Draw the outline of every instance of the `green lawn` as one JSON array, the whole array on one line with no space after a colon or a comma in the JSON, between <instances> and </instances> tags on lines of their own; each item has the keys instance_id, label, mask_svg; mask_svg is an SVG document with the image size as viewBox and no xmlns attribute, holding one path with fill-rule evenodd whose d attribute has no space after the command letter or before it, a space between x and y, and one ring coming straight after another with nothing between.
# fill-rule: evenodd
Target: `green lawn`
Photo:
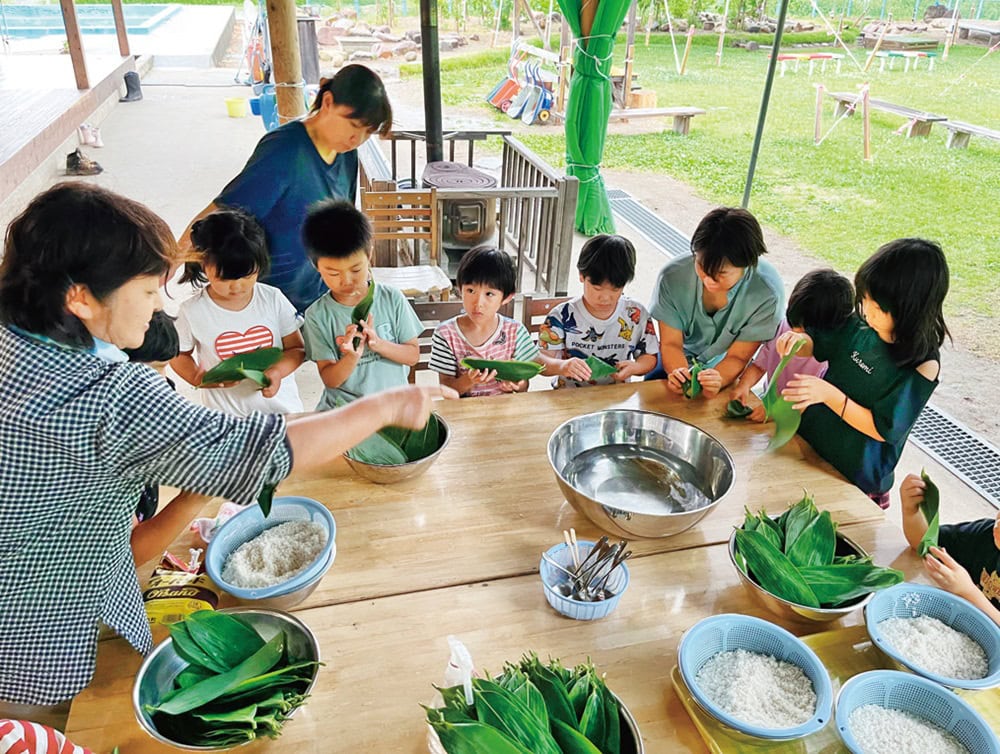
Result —
<instances>
[{"instance_id":1,"label":"green lawn","mask_svg":"<svg viewBox=\"0 0 1000 754\"><path fill-rule=\"evenodd\" d=\"M945 150L945 129L934 125L929 139L907 139L895 133L903 119L885 113L872 113L872 163L863 162L860 114L834 124L832 99L827 98L823 111L823 133L830 132L820 146L813 145L816 82L833 91L853 91L866 79L871 81L873 96L983 126L1000 128L1000 52L987 56L985 47L953 46L948 61L937 60L933 74L922 60L920 71L903 73L900 60L892 72L864 74L847 58L839 76L831 70L809 77L805 69L776 78L749 207L764 224L792 238L840 269L850 272L882 242L905 235L920 235L940 242L949 257L953 283L948 308L952 314L991 315L1000 307L1000 211L1000 143L973 137L967 149ZM668 36L663 35L646 48L638 40L636 65L643 87L657 90L659 105L694 105L709 111L693 120L691 134L682 138L669 130L639 135L610 135L603 160L604 167L668 174L695 187L699 194L719 204L740 204L767 64L766 52L726 48L721 69L714 64L715 45L693 45L685 77L677 75ZM442 76L445 106L492 108L483 103L482 81L502 77L504 51L445 61ZM564 140L559 128L538 126L520 138L555 166L564 166ZM851 51L862 64L865 52L852 45Z\"/></svg>"}]
</instances>

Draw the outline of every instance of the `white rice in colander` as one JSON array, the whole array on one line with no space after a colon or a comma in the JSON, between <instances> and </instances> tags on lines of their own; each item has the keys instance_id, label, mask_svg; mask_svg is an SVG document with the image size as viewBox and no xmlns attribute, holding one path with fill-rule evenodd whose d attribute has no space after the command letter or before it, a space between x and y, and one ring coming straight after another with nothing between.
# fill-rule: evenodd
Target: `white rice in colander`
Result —
<instances>
[{"instance_id":1,"label":"white rice in colander","mask_svg":"<svg viewBox=\"0 0 1000 754\"><path fill-rule=\"evenodd\" d=\"M307 568L316 558L327 543L327 531L321 524L309 521L289 521L267 529L257 536L241 545L227 558L222 571L222 578L229 584L238 588L251 589L270 587L287 581Z\"/></svg>"},{"instance_id":2,"label":"white rice in colander","mask_svg":"<svg viewBox=\"0 0 1000 754\"><path fill-rule=\"evenodd\" d=\"M852 711L847 721L851 732L864 754L969 754L968 749L953 736L944 730L924 720L902 711L871 704L859 707Z\"/></svg>"},{"instance_id":3,"label":"white rice in colander","mask_svg":"<svg viewBox=\"0 0 1000 754\"><path fill-rule=\"evenodd\" d=\"M985 678L990 667L985 651L977 642L967 635L930 616L923 615L911 618L894 617L877 623L879 630L891 646L907 661L929 672L949 678L971 680Z\"/></svg>"},{"instance_id":4,"label":"white rice in colander","mask_svg":"<svg viewBox=\"0 0 1000 754\"><path fill-rule=\"evenodd\" d=\"M716 705L732 716L752 725L773 729L793 727L807 722L816 711L817 698L811 682L799 666L769 656L739 649L719 653L708 660L697 673L696 681L702 692Z\"/></svg>"}]
</instances>

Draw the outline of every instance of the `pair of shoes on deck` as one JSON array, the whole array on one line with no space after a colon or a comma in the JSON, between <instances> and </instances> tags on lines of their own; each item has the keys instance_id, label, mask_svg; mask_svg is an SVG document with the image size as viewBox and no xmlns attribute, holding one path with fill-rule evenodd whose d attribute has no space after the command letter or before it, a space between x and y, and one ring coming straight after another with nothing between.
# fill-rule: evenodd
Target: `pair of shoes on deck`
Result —
<instances>
[{"instance_id":1,"label":"pair of shoes on deck","mask_svg":"<svg viewBox=\"0 0 1000 754\"><path fill-rule=\"evenodd\" d=\"M66 174L73 176L85 176L96 175L104 171L99 164L82 153L80 149L77 149L73 152L68 154L66 160Z\"/></svg>"},{"instance_id":2,"label":"pair of shoes on deck","mask_svg":"<svg viewBox=\"0 0 1000 754\"><path fill-rule=\"evenodd\" d=\"M100 148L104 146L99 128L95 127L88 123L85 123L78 127L78 133L80 144Z\"/></svg>"}]
</instances>

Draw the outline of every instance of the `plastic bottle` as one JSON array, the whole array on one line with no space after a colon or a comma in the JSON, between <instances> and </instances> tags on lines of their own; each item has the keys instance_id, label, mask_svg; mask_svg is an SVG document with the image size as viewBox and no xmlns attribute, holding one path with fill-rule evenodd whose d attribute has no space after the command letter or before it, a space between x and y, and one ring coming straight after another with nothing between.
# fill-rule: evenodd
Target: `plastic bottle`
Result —
<instances>
[{"instance_id":1,"label":"plastic bottle","mask_svg":"<svg viewBox=\"0 0 1000 754\"><path fill-rule=\"evenodd\" d=\"M474 702L472 680L474 669L472 658L468 650L462 642L450 634L447 638L450 649L450 658L444 674L445 687L463 685L466 703L472 706Z\"/></svg>"}]
</instances>

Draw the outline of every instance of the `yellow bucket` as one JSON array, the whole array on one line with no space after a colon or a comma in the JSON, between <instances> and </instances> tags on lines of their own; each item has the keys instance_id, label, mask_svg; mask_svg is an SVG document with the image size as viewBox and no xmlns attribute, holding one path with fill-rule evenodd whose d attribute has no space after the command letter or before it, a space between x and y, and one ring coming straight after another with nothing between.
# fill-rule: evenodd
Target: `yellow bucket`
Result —
<instances>
[{"instance_id":1,"label":"yellow bucket","mask_svg":"<svg viewBox=\"0 0 1000 754\"><path fill-rule=\"evenodd\" d=\"M247 116L247 100L244 98L227 98L225 101L229 117L240 118Z\"/></svg>"}]
</instances>

